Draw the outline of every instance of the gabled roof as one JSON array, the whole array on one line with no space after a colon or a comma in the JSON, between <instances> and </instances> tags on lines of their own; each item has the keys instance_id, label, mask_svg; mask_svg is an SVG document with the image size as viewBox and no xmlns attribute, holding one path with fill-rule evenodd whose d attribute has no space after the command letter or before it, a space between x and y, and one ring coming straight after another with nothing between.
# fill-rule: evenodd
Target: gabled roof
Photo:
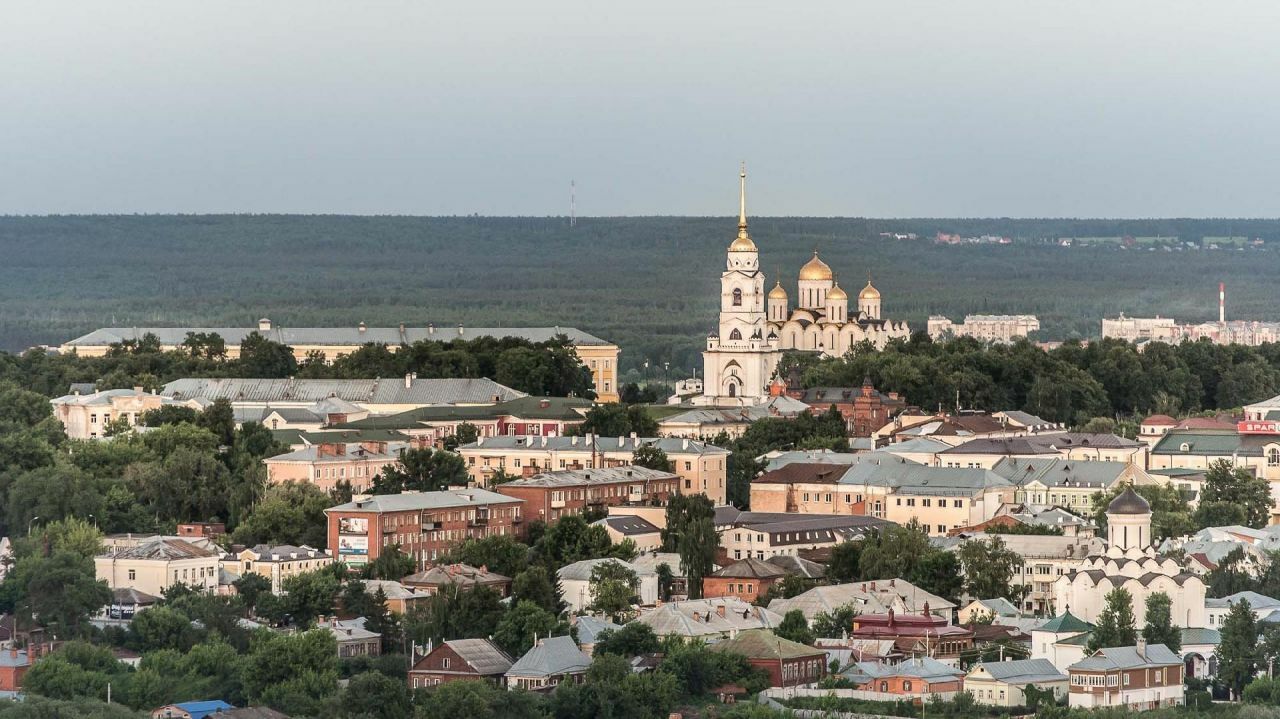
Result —
<instances>
[{"instance_id":1,"label":"gabled roof","mask_svg":"<svg viewBox=\"0 0 1280 719\"><path fill-rule=\"evenodd\" d=\"M524 677L552 677L557 675L584 672L590 667L591 658L581 651L570 636L558 636L543 639L512 665L506 673L507 676Z\"/></svg>"},{"instance_id":2,"label":"gabled roof","mask_svg":"<svg viewBox=\"0 0 1280 719\"><path fill-rule=\"evenodd\" d=\"M1041 658L998 662L981 662L971 669L970 676L982 669L995 680L1017 685L1022 685L1039 682L1066 681L1070 678L1060 671L1047 659Z\"/></svg>"},{"instance_id":3,"label":"gabled roof","mask_svg":"<svg viewBox=\"0 0 1280 719\"><path fill-rule=\"evenodd\" d=\"M774 579L785 576L786 572L780 567L760 559L752 558L746 558L732 563L712 573L711 577L726 578Z\"/></svg>"},{"instance_id":4,"label":"gabled roof","mask_svg":"<svg viewBox=\"0 0 1280 719\"><path fill-rule=\"evenodd\" d=\"M992 467L992 471L1021 486L1034 482L1038 482L1050 488L1060 487L1065 488L1079 487L1099 489L1108 488L1128 473L1130 467L1126 462L1112 461L1086 461L1070 460L1059 457L1048 458L1014 457L1003 457Z\"/></svg>"},{"instance_id":5,"label":"gabled roof","mask_svg":"<svg viewBox=\"0 0 1280 719\"><path fill-rule=\"evenodd\" d=\"M479 568L459 563L433 566L403 578L401 583L408 585L447 586L457 586L467 588L483 584L498 584L512 581L509 577L492 572L484 568Z\"/></svg>"},{"instance_id":6,"label":"gabled roof","mask_svg":"<svg viewBox=\"0 0 1280 719\"><path fill-rule=\"evenodd\" d=\"M211 700L207 701L192 701L173 704L165 706L171 706L189 714L194 719L203 719L208 716L224 710L229 710L235 708L230 704L221 700Z\"/></svg>"},{"instance_id":7,"label":"gabled roof","mask_svg":"<svg viewBox=\"0 0 1280 719\"><path fill-rule=\"evenodd\" d=\"M486 676L505 674L513 665L513 659L499 648L490 639L468 639L450 640L442 643L449 647L464 661L474 669L478 674Z\"/></svg>"},{"instance_id":8,"label":"gabled roof","mask_svg":"<svg viewBox=\"0 0 1280 719\"><path fill-rule=\"evenodd\" d=\"M577 637L579 644L595 644L602 632L607 631L616 631L620 629L619 625L601 618L588 615L576 617L575 627L577 631Z\"/></svg>"},{"instance_id":9,"label":"gabled roof","mask_svg":"<svg viewBox=\"0 0 1280 719\"><path fill-rule=\"evenodd\" d=\"M701 441L669 437L646 438L641 437L583 436L553 436L503 435L495 437L482 437L477 442L461 446L460 451L514 450L565 451L579 450L585 452L634 454L637 448L649 446L663 450L668 456L679 455L728 455L730 451Z\"/></svg>"},{"instance_id":10,"label":"gabled roof","mask_svg":"<svg viewBox=\"0 0 1280 719\"><path fill-rule=\"evenodd\" d=\"M1146 647L1144 652L1139 652L1137 646L1115 647L1100 649L1092 655L1068 667L1068 671L1111 671L1179 665L1183 662L1180 657L1162 644L1154 644Z\"/></svg>"},{"instance_id":11,"label":"gabled roof","mask_svg":"<svg viewBox=\"0 0 1280 719\"><path fill-rule=\"evenodd\" d=\"M802 463L798 462L788 464L764 474L752 480L752 484L836 484L846 471L846 466L827 463Z\"/></svg>"},{"instance_id":12,"label":"gabled roof","mask_svg":"<svg viewBox=\"0 0 1280 719\"><path fill-rule=\"evenodd\" d=\"M826 575L826 566L817 562L811 561L795 555L774 555L764 561L782 568L787 574L807 578L820 578Z\"/></svg>"},{"instance_id":13,"label":"gabled roof","mask_svg":"<svg viewBox=\"0 0 1280 719\"><path fill-rule=\"evenodd\" d=\"M657 575L655 573L647 569L616 558L609 557L584 560L564 566L557 570L556 575L560 580L575 581L590 581L592 573L596 567L607 564L616 564L635 572L638 578Z\"/></svg>"},{"instance_id":14,"label":"gabled roof","mask_svg":"<svg viewBox=\"0 0 1280 719\"><path fill-rule=\"evenodd\" d=\"M622 467L554 470L515 480L502 484L499 488L540 487L579 487L600 484L607 484L631 482L640 483L674 479L678 476L670 472L632 465Z\"/></svg>"},{"instance_id":15,"label":"gabled roof","mask_svg":"<svg viewBox=\"0 0 1280 719\"><path fill-rule=\"evenodd\" d=\"M770 659L774 660L810 657L826 654L823 649L809 646L780 637L771 631L763 629L749 629L739 632L735 636L712 645L713 650L740 654L750 659Z\"/></svg>"},{"instance_id":16,"label":"gabled roof","mask_svg":"<svg viewBox=\"0 0 1280 719\"><path fill-rule=\"evenodd\" d=\"M874 679L890 677L908 677L931 682L945 681L964 676L965 672L929 657L915 657L893 665L884 665L877 662L859 662L857 666L865 674Z\"/></svg>"},{"instance_id":17,"label":"gabled roof","mask_svg":"<svg viewBox=\"0 0 1280 719\"><path fill-rule=\"evenodd\" d=\"M651 610L644 611L636 621L646 624L660 637L676 635L687 637L703 637L726 634L747 629L770 628L776 627L783 618L773 611L751 605L735 597L719 598L671 602ZM722 607L724 614L720 614Z\"/></svg>"},{"instance_id":18,"label":"gabled roof","mask_svg":"<svg viewBox=\"0 0 1280 719\"><path fill-rule=\"evenodd\" d=\"M979 604L986 609L991 611L995 616L1008 617L1016 617L1020 615L1020 610L1008 600L1004 598L996 597L998 598L974 600Z\"/></svg>"}]
</instances>

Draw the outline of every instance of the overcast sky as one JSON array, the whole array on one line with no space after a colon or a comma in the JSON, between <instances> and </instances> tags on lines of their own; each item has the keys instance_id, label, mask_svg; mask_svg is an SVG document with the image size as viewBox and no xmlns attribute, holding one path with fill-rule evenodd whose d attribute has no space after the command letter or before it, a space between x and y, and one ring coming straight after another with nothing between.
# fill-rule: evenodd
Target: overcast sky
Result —
<instances>
[{"instance_id":1,"label":"overcast sky","mask_svg":"<svg viewBox=\"0 0 1280 719\"><path fill-rule=\"evenodd\" d=\"M1280 216L1280 5L1273 0L1221 2L1159 0L794 2L483 2L270 0L177 2L0 0L0 213L245 212L550 215L567 213L569 181L575 179L580 215L734 214L738 161L747 160L752 214L899 216Z\"/></svg>"}]
</instances>

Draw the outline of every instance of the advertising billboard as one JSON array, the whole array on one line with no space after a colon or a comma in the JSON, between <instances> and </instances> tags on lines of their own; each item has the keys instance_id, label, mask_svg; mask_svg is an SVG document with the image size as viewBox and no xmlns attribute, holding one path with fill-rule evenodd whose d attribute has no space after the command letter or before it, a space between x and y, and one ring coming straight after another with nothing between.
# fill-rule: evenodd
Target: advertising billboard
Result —
<instances>
[{"instance_id":1,"label":"advertising billboard","mask_svg":"<svg viewBox=\"0 0 1280 719\"><path fill-rule=\"evenodd\" d=\"M368 519L361 517L342 517L339 521L339 532L342 534L356 534L367 535L368 531Z\"/></svg>"},{"instance_id":2,"label":"advertising billboard","mask_svg":"<svg viewBox=\"0 0 1280 719\"><path fill-rule=\"evenodd\" d=\"M338 543L339 555L368 555L368 540L367 536L340 536Z\"/></svg>"}]
</instances>

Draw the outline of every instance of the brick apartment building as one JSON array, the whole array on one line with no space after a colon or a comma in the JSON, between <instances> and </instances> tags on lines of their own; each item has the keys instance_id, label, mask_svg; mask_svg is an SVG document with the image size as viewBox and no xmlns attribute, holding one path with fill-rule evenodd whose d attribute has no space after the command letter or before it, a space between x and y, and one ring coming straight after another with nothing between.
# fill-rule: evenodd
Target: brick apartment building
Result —
<instances>
[{"instance_id":1,"label":"brick apartment building","mask_svg":"<svg viewBox=\"0 0 1280 719\"><path fill-rule=\"evenodd\" d=\"M458 489L432 492L406 492L401 494L358 497L351 502L326 509L329 555L354 566L377 558L385 547L395 545L416 560L418 569L423 569L456 544L470 538L481 538L494 535L521 535L523 520L523 500L480 489Z\"/></svg>"},{"instance_id":2,"label":"brick apartment building","mask_svg":"<svg viewBox=\"0 0 1280 719\"><path fill-rule=\"evenodd\" d=\"M499 485L495 489L500 494L523 500L526 517L552 522L562 517L575 514L580 515L589 510L625 504L653 505L665 503L669 497L679 491L680 477L673 473L636 466L624 466L615 468L573 469L536 473L536 467L524 467L524 478Z\"/></svg>"},{"instance_id":3,"label":"brick apartment building","mask_svg":"<svg viewBox=\"0 0 1280 719\"><path fill-rule=\"evenodd\" d=\"M788 387L785 394L810 406L810 413L817 415L824 414L833 408L837 409L844 419L848 436L855 437L871 437L874 432L882 427L907 408L906 402L896 392L882 393L875 388L868 377L859 388L841 387L820 387L803 389L798 387Z\"/></svg>"}]
</instances>

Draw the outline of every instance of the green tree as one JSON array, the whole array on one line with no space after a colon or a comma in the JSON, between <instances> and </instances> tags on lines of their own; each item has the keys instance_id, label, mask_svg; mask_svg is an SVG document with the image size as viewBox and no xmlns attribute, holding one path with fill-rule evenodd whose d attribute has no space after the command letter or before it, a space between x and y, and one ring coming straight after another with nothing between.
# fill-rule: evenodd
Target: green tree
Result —
<instances>
[{"instance_id":1,"label":"green tree","mask_svg":"<svg viewBox=\"0 0 1280 719\"><path fill-rule=\"evenodd\" d=\"M465 485L468 479L465 463L460 455L452 452L425 448L409 449L400 451L400 466L388 466L374 479L372 491L377 494L395 494L406 490L421 491L439 491L451 486Z\"/></svg>"},{"instance_id":2,"label":"green tree","mask_svg":"<svg viewBox=\"0 0 1280 719\"><path fill-rule=\"evenodd\" d=\"M775 630L777 636L799 643L809 645L814 642L814 632L810 629L807 619L800 610L790 610L784 615L783 619Z\"/></svg>"},{"instance_id":3,"label":"green tree","mask_svg":"<svg viewBox=\"0 0 1280 719\"><path fill-rule=\"evenodd\" d=\"M491 535L479 539L469 538L452 548L447 555L441 558L441 563L461 563L476 567L486 567L490 570L508 577L515 577L529 566L530 547L520 542L510 535Z\"/></svg>"},{"instance_id":4,"label":"green tree","mask_svg":"<svg viewBox=\"0 0 1280 719\"><path fill-rule=\"evenodd\" d=\"M635 572L620 561L598 562L592 569L589 583L592 599L590 609L608 616L615 622L625 621L624 616L629 613L632 605L638 602L637 594L639 581Z\"/></svg>"},{"instance_id":5,"label":"green tree","mask_svg":"<svg viewBox=\"0 0 1280 719\"><path fill-rule=\"evenodd\" d=\"M405 632L411 640L420 645L454 639L487 637L493 635L500 620L509 612L503 608L500 595L486 587L478 587L468 591L449 591L437 593L426 600L416 603L407 613L404 620Z\"/></svg>"},{"instance_id":6,"label":"green tree","mask_svg":"<svg viewBox=\"0 0 1280 719\"><path fill-rule=\"evenodd\" d=\"M1176 654L1181 650L1181 629L1173 623L1170 597L1164 592L1149 594L1146 600L1145 624L1142 630L1142 636L1149 645L1163 644Z\"/></svg>"},{"instance_id":7,"label":"green tree","mask_svg":"<svg viewBox=\"0 0 1280 719\"><path fill-rule=\"evenodd\" d=\"M405 554L401 551L399 545L393 544L382 549L378 557L368 563L364 569L365 576L369 579L397 581L413 573L416 567L416 562L413 557Z\"/></svg>"},{"instance_id":8,"label":"green tree","mask_svg":"<svg viewBox=\"0 0 1280 719\"><path fill-rule=\"evenodd\" d=\"M827 570L827 578L831 581L837 583L845 583L858 580L861 576L861 563L862 541L846 541L837 544L832 548Z\"/></svg>"},{"instance_id":9,"label":"green tree","mask_svg":"<svg viewBox=\"0 0 1280 719\"><path fill-rule=\"evenodd\" d=\"M1105 598L1105 606L1099 617L1086 649L1090 654L1101 648L1131 646L1135 645L1137 636L1130 592L1118 587L1109 592Z\"/></svg>"},{"instance_id":10,"label":"green tree","mask_svg":"<svg viewBox=\"0 0 1280 719\"><path fill-rule=\"evenodd\" d=\"M274 545L278 544L303 545L311 547L323 547L327 545L327 522L324 510L331 506L329 495L314 485L290 482L271 486L266 492L262 499L232 533L233 541L250 546L261 543Z\"/></svg>"},{"instance_id":11,"label":"green tree","mask_svg":"<svg viewBox=\"0 0 1280 719\"><path fill-rule=\"evenodd\" d=\"M317 630L293 634L262 632L255 635L248 655L244 663L241 677L246 697L251 702L264 704L276 709L306 716L318 715L323 700L337 691L337 643L329 632Z\"/></svg>"},{"instance_id":12,"label":"green tree","mask_svg":"<svg viewBox=\"0 0 1280 719\"><path fill-rule=\"evenodd\" d=\"M339 589L339 581L332 571L323 568L298 574L285 578L282 583L286 611L290 614L296 624L310 624L319 616L332 614Z\"/></svg>"},{"instance_id":13,"label":"green tree","mask_svg":"<svg viewBox=\"0 0 1280 719\"><path fill-rule=\"evenodd\" d=\"M569 634L569 625L533 602L523 601L517 603L515 607L503 614L492 634L495 642L512 657L521 657L533 647L535 637L563 636Z\"/></svg>"},{"instance_id":14,"label":"green tree","mask_svg":"<svg viewBox=\"0 0 1280 719\"><path fill-rule=\"evenodd\" d=\"M641 445L633 452L632 464L638 466L660 471L674 472L674 465L663 450L655 445Z\"/></svg>"},{"instance_id":15,"label":"green tree","mask_svg":"<svg viewBox=\"0 0 1280 719\"><path fill-rule=\"evenodd\" d=\"M595 655L612 654L628 658L645 654L659 653L661 649L660 641L651 628L646 624L635 622L630 622L615 630L605 630L598 635L594 650Z\"/></svg>"},{"instance_id":16,"label":"green tree","mask_svg":"<svg viewBox=\"0 0 1280 719\"><path fill-rule=\"evenodd\" d=\"M714 508L710 500L702 494L689 495L679 494L670 498L666 510L666 528L662 530L663 551L678 553L681 559L681 569L687 580L689 598L694 599L702 597L702 579L714 570L714 563L719 544L719 536L714 527Z\"/></svg>"},{"instance_id":17,"label":"green tree","mask_svg":"<svg viewBox=\"0 0 1280 719\"><path fill-rule=\"evenodd\" d=\"M352 678L347 687L337 696L337 709L335 716L344 719L364 719L372 714L382 719L407 719L413 715L412 696L405 681L398 681L378 672L365 672Z\"/></svg>"},{"instance_id":18,"label":"green tree","mask_svg":"<svg viewBox=\"0 0 1280 719\"><path fill-rule=\"evenodd\" d=\"M1256 673L1259 654L1257 624L1248 600L1240 599L1232 604L1227 616L1222 623L1220 644L1217 651L1219 662L1218 679L1229 689L1232 699L1238 699L1246 685L1252 680Z\"/></svg>"},{"instance_id":19,"label":"green tree","mask_svg":"<svg viewBox=\"0 0 1280 719\"><path fill-rule=\"evenodd\" d=\"M836 608L829 612L821 612L816 615L812 624L813 633L817 638L839 638L852 631L854 619L859 612L856 606L852 604L847 604Z\"/></svg>"},{"instance_id":20,"label":"green tree","mask_svg":"<svg viewBox=\"0 0 1280 719\"><path fill-rule=\"evenodd\" d=\"M563 610L563 604L558 583L553 582L547 569L540 565L534 565L514 577L511 594L514 602L529 601L541 607L552 614L557 615Z\"/></svg>"},{"instance_id":21,"label":"green tree","mask_svg":"<svg viewBox=\"0 0 1280 719\"><path fill-rule=\"evenodd\" d=\"M1236 547L1227 553L1213 570L1205 576L1206 594L1211 597L1226 597L1244 591L1254 591L1262 589L1250 570L1245 566L1248 558L1243 547Z\"/></svg>"},{"instance_id":22,"label":"green tree","mask_svg":"<svg viewBox=\"0 0 1280 719\"><path fill-rule=\"evenodd\" d=\"M1014 580L1021 572L1024 562L1019 554L1007 548L1002 539L996 536L985 540L971 539L963 543L958 550L958 556L964 575L964 590L973 599L984 599L1005 597L1019 604L1028 587L1015 584Z\"/></svg>"},{"instance_id":23,"label":"green tree","mask_svg":"<svg viewBox=\"0 0 1280 719\"><path fill-rule=\"evenodd\" d=\"M271 581L259 573L244 573L234 583L237 595L243 600L245 607L251 611L256 607L258 599L264 593L269 593L271 589Z\"/></svg>"},{"instance_id":24,"label":"green tree","mask_svg":"<svg viewBox=\"0 0 1280 719\"><path fill-rule=\"evenodd\" d=\"M258 333L252 332L242 340L238 365L238 369L242 376L258 378L283 378L295 375L297 368L297 363L292 348L267 339Z\"/></svg>"},{"instance_id":25,"label":"green tree","mask_svg":"<svg viewBox=\"0 0 1280 719\"><path fill-rule=\"evenodd\" d=\"M1206 473L1201 498L1200 508L1197 512L1197 522L1210 521L1217 507L1223 504L1243 509L1246 526L1257 528L1265 526L1269 519L1272 504L1269 483L1264 479L1256 476L1246 468L1232 466L1229 460L1221 459L1211 463Z\"/></svg>"}]
</instances>

